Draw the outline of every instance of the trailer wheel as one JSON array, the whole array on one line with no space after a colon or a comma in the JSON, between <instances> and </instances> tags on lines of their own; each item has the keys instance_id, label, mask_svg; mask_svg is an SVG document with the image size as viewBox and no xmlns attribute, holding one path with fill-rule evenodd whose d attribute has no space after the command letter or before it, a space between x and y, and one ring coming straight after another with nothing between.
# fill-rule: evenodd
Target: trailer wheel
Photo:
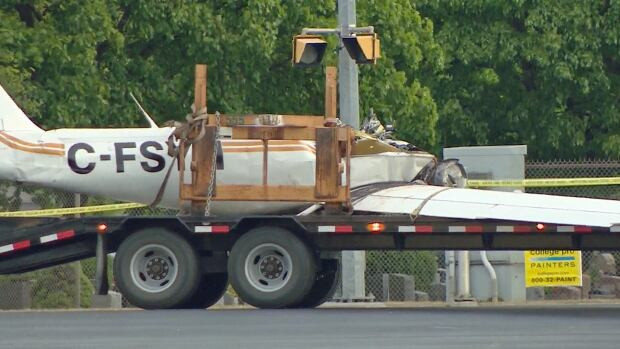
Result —
<instances>
[{"instance_id":1,"label":"trailer wheel","mask_svg":"<svg viewBox=\"0 0 620 349\"><path fill-rule=\"evenodd\" d=\"M236 241L231 251L228 262L228 269L231 283L243 301L256 307L263 308L281 308L288 307L300 301L310 290L316 277L316 261L309 247L292 233L281 228L275 227L259 227L248 232Z\"/></svg>"},{"instance_id":2,"label":"trailer wheel","mask_svg":"<svg viewBox=\"0 0 620 349\"><path fill-rule=\"evenodd\" d=\"M182 307L188 309L203 309L208 308L214 304L223 296L227 289L228 283L228 273L210 273L208 274L204 274L201 279L200 284L194 295L192 295L187 303Z\"/></svg>"},{"instance_id":3,"label":"trailer wheel","mask_svg":"<svg viewBox=\"0 0 620 349\"><path fill-rule=\"evenodd\" d=\"M185 239L164 229L156 228L150 228L134 233L123 241L117 251L114 263L114 275L118 288L131 304L146 309L161 309L180 308L196 291L200 282L199 260L195 251Z\"/></svg>"},{"instance_id":4,"label":"trailer wheel","mask_svg":"<svg viewBox=\"0 0 620 349\"><path fill-rule=\"evenodd\" d=\"M293 308L314 308L319 306L332 298L336 290L340 280L340 261L337 259L321 259L322 266L322 270L317 273L316 279L313 284L313 285L308 294L305 295L300 302L290 307Z\"/></svg>"}]
</instances>

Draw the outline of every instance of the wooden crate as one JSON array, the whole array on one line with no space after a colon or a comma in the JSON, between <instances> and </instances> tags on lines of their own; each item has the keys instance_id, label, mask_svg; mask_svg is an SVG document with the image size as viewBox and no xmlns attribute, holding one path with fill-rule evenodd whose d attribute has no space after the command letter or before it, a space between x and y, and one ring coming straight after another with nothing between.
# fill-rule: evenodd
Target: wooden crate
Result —
<instances>
[{"instance_id":1,"label":"wooden crate","mask_svg":"<svg viewBox=\"0 0 620 349\"><path fill-rule=\"evenodd\" d=\"M325 106L326 116L292 115L269 114L265 115L219 115L219 127L231 127L233 139L261 140L263 145L263 162L262 185L214 185L211 201L277 201L300 202L323 202L346 210L350 209L350 160L354 134L350 126L338 126L335 118L337 108L336 69L329 66L326 72ZM207 199L214 165L213 156L218 118L213 114L206 114L206 83L207 71L205 65L197 65L196 70L195 97L195 116L190 128L188 140L181 140L179 155L180 186L180 199L184 201L191 200L192 214L203 214ZM316 152L316 163L315 184L311 186L297 186L269 185L267 181L269 172L268 163L268 143L273 140L307 140L315 142ZM192 147L191 176L191 183L184 183L185 163L185 155L190 143ZM342 181L344 171L346 180Z\"/></svg>"}]
</instances>

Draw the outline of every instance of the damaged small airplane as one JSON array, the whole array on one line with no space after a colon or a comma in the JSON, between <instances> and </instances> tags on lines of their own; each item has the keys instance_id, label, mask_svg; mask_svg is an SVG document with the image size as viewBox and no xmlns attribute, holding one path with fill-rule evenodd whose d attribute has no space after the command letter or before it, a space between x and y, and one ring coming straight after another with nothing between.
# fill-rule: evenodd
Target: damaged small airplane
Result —
<instances>
[{"instance_id":1,"label":"damaged small airplane","mask_svg":"<svg viewBox=\"0 0 620 349\"><path fill-rule=\"evenodd\" d=\"M0 85L0 179L44 186L68 191L101 196L115 200L152 204L169 168L174 165L172 156L168 155L166 143L175 127L157 127L153 122L149 128L95 129L61 129L45 131L35 125L15 103L5 90ZM376 140L366 138L352 162L352 187L387 181L410 182L423 167L436 158L432 155L423 151L405 152ZM276 141L269 142L269 167L274 170L269 172L268 182L273 185L312 185L314 181L314 169L315 149L313 141ZM235 140L224 137L221 141L225 166L217 171L217 184L260 184L262 180L261 173L263 144L257 140ZM305 208L308 204L273 202L215 202L212 208L212 214L258 214L275 213ZM171 171L171 178L167 183L159 207L179 209L178 171ZM226 134L227 129L223 128L221 133Z\"/></svg>"},{"instance_id":2,"label":"damaged small airplane","mask_svg":"<svg viewBox=\"0 0 620 349\"><path fill-rule=\"evenodd\" d=\"M45 131L35 125L0 85L0 179L32 184L75 192L102 196L109 199L152 204L169 168L174 165L172 157L168 155L166 143L175 127L159 127L150 121L150 128L86 129L60 129ZM464 173L455 161L438 162L432 154L417 150L409 150L394 146L398 144L359 133L351 161L351 186L354 198L353 207L355 212L406 214L451 218L482 219L498 219L563 224L585 224L595 226L608 227L620 221L620 202L615 201L487 191L452 187L462 186ZM277 169L269 172L268 182L273 185L310 185L314 184L315 147L312 141L283 141L269 141L268 168ZM224 136L221 140L225 167L217 170L217 184L261 184L262 148L261 141L228 139ZM274 202L231 202L219 201L213 203L211 214L268 214L300 212L308 207L308 203ZM158 206L179 209L178 171L172 171L164 191ZM445 188L428 184L447 185Z\"/></svg>"}]
</instances>

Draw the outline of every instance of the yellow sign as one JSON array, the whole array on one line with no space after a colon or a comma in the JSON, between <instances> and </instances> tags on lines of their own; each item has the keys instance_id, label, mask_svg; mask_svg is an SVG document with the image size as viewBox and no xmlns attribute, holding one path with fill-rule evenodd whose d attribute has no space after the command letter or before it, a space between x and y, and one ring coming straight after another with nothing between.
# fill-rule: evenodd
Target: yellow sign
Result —
<instances>
[{"instance_id":1,"label":"yellow sign","mask_svg":"<svg viewBox=\"0 0 620 349\"><path fill-rule=\"evenodd\" d=\"M524 252L525 266L525 273L526 287L563 286L582 286L581 251L563 250L534 250Z\"/></svg>"}]
</instances>

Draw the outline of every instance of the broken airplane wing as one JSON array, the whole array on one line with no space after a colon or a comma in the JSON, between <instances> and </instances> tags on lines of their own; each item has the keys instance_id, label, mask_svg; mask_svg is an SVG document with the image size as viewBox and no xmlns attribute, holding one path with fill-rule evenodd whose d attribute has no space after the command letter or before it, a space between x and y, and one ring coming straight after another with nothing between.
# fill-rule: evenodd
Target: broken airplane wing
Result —
<instances>
[{"instance_id":1,"label":"broken airplane wing","mask_svg":"<svg viewBox=\"0 0 620 349\"><path fill-rule=\"evenodd\" d=\"M484 190L440 187L411 184L400 184L386 189L382 189L361 198L354 203L354 210L359 211L381 213L404 214L411 214L415 216L425 216L462 219L491 219L574 225L583 225L605 227L609 227L620 222L620 201L510 192L504 192Z\"/></svg>"}]
</instances>

